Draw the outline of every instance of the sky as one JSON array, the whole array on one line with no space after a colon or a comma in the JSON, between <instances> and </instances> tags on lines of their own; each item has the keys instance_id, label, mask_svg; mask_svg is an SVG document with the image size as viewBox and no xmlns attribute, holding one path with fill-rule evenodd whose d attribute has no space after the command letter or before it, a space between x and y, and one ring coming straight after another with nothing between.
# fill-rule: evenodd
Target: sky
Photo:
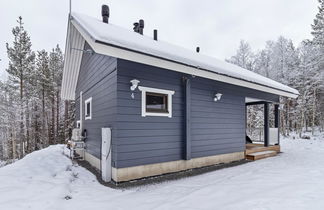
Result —
<instances>
[{"instance_id":1,"label":"sky","mask_svg":"<svg viewBox=\"0 0 324 210\"><path fill-rule=\"evenodd\" d=\"M262 49L267 40L275 40L281 35L291 39L297 46L302 40L311 38L311 25L317 12L318 0L204 0L135 0L72 0L72 11L81 13L101 19L101 4L107 4L110 8L110 23L132 30L133 23L141 19L145 20L144 35L153 36L153 29L158 29L158 39L194 50L199 45L200 52L223 60L234 54L242 38L249 43L254 50ZM67 18L69 10L69 0L0 0L0 79L4 80L7 76L5 70L9 63L6 52L6 43L12 44L13 39L12 28L17 25L18 16L23 16L24 26L31 37L33 51L45 49L49 51L58 44L64 49L67 27Z\"/></svg>"}]
</instances>

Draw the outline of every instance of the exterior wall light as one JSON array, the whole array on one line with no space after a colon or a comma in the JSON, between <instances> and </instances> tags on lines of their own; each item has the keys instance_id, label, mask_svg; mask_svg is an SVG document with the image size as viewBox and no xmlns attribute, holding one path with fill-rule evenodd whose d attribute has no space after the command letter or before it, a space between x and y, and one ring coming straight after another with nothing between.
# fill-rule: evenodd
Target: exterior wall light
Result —
<instances>
[{"instance_id":1,"label":"exterior wall light","mask_svg":"<svg viewBox=\"0 0 324 210\"><path fill-rule=\"evenodd\" d=\"M279 109L282 110L284 109L284 104L279 104Z\"/></svg>"},{"instance_id":2,"label":"exterior wall light","mask_svg":"<svg viewBox=\"0 0 324 210\"><path fill-rule=\"evenodd\" d=\"M134 79L129 82L132 84L130 88L131 91L134 91L137 87L140 82L139 80L135 79Z\"/></svg>"},{"instance_id":3,"label":"exterior wall light","mask_svg":"<svg viewBox=\"0 0 324 210\"><path fill-rule=\"evenodd\" d=\"M222 93L216 93L214 99L215 102L219 101L221 99L222 95Z\"/></svg>"}]
</instances>

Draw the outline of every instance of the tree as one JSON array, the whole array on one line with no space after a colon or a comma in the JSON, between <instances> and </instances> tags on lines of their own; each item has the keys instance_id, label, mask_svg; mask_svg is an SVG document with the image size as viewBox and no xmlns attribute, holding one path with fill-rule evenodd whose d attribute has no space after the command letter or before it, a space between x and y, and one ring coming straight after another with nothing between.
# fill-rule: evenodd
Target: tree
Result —
<instances>
[{"instance_id":1,"label":"tree","mask_svg":"<svg viewBox=\"0 0 324 210\"><path fill-rule=\"evenodd\" d=\"M318 104L322 107L317 110L320 114L320 118L322 126L323 128L324 124L324 107L323 109L324 103L324 69L324 0L318 0L319 3L318 12L316 15L312 25L312 30L311 34L313 35L313 40L311 41L314 46L317 50L314 54L315 56L316 64L318 68L317 76L318 80L314 88L314 95L318 100L313 102L315 106L317 104ZM313 115L313 130L314 133L315 119L315 112Z\"/></svg>"},{"instance_id":2,"label":"tree","mask_svg":"<svg viewBox=\"0 0 324 210\"><path fill-rule=\"evenodd\" d=\"M59 46L58 44L54 50L53 48L51 54L50 52L49 61L49 66L51 74L51 78L52 84L51 89L52 111L52 133L54 141L52 141L56 143L60 142L64 142L63 131L63 126L60 126L60 107L62 106L60 98L61 89L61 85L63 70L63 55L62 51Z\"/></svg>"},{"instance_id":3,"label":"tree","mask_svg":"<svg viewBox=\"0 0 324 210\"><path fill-rule=\"evenodd\" d=\"M19 137L19 157L23 156L24 151L23 144L24 146L26 128L24 124L25 111L26 111L24 106L26 98L25 95L26 88L30 75L31 70L32 72L35 55L31 48L32 44L31 43L30 38L27 32L23 26L22 17L20 16L18 20L18 26L14 27L12 31L14 37L14 41L11 47L7 42L6 44L9 61L9 66L7 70L9 75L9 79L13 84L15 88L19 91L19 105L20 103L19 109L20 117L19 121L20 126Z\"/></svg>"},{"instance_id":4,"label":"tree","mask_svg":"<svg viewBox=\"0 0 324 210\"><path fill-rule=\"evenodd\" d=\"M243 40L241 40L240 43L238 50L237 49L236 54L229 59L225 60L228 62L237 65L241 67L249 70L253 70L254 60L254 55L251 50L249 43L248 43Z\"/></svg>"},{"instance_id":5,"label":"tree","mask_svg":"<svg viewBox=\"0 0 324 210\"><path fill-rule=\"evenodd\" d=\"M38 95L40 96L39 100L41 101L41 133L40 138L41 136L41 141L39 147L42 148L50 144L50 136L48 122L47 104L51 102L48 102L48 97L50 93L51 84L50 81L50 77L49 60L48 53L44 50L42 50L37 52L36 67L36 73L38 77L37 84Z\"/></svg>"},{"instance_id":6,"label":"tree","mask_svg":"<svg viewBox=\"0 0 324 210\"><path fill-rule=\"evenodd\" d=\"M314 38L313 39L313 43L315 43L317 45L324 46L324 0L318 0L319 4L320 4L318 8L319 10L319 12L317 13L312 25L311 24L312 30L311 34L312 34Z\"/></svg>"}]
</instances>

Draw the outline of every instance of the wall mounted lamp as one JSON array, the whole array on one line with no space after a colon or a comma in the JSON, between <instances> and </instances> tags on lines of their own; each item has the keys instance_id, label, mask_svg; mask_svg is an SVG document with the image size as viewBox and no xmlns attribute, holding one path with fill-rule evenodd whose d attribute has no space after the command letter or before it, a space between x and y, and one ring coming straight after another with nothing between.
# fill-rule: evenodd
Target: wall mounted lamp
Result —
<instances>
[{"instance_id":1,"label":"wall mounted lamp","mask_svg":"<svg viewBox=\"0 0 324 210\"><path fill-rule=\"evenodd\" d=\"M139 80L135 79L134 79L129 82L132 84L130 88L131 92L132 91L136 90L137 87L140 82Z\"/></svg>"},{"instance_id":2,"label":"wall mounted lamp","mask_svg":"<svg viewBox=\"0 0 324 210\"><path fill-rule=\"evenodd\" d=\"M216 93L214 99L215 102L219 101L221 99L222 95L222 93Z\"/></svg>"}]
</instances>

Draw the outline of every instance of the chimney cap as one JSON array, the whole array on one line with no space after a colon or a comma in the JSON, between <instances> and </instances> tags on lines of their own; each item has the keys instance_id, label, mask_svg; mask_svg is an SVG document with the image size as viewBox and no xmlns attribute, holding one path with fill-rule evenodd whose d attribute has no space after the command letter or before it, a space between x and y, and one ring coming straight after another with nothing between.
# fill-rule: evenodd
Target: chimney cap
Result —
<instances>
[{"instance_id":1,"label":"chimney cap","mask_svg":"<svg viewBox=\"0 0 324 210\"><path fill-rule=\"evenodd\" d=\"M107 5L102 5L102 9L101 12L102 18L104 23L108 23L109 15L110 15L109 6Z\"/></svg>"},{"instance_id":2,"label":"chimney cap","mask_svg":"<svg viewBox=\"0 0 324 210\"><path fill-rule=\"evenodd\" d=\"M156 42L158 39L158 30L156 29L154 29L153 33L153 37Z\"/></svg>"}]
</instances>

